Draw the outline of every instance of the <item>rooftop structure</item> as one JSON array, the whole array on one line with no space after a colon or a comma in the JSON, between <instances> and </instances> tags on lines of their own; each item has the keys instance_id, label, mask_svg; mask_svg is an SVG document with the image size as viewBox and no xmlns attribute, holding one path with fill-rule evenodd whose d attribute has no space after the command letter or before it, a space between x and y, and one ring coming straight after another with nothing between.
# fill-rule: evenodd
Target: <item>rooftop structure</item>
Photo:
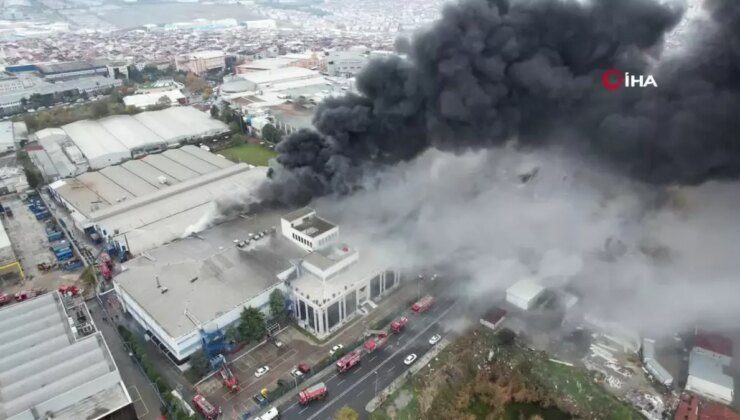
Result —
<instances>
[{"instance_id":1,"label":"rooftop structure","mask_svg":"<svg viewBox=\"0 0 740 420\"><path fill-rule=\"evenodd\" d=\"M197 349L200 342L199 329L207 325L223 328L236 320L244 307L251 306L266 311L270 292L281 285L294 269L291 260L306 254L275 232L279 217L276 213L253 216L247 219L238 218L197 234L149 251L144 255L125 263L126 269L114 279L116 288L130 311L165 344L176 360L181 360Z\"/></svg>"},{"instance_id":2,"label":"rooftop structure","mask_svg":"<svg viewBox=\"0 0 740 420\"><path fill-rule=\"evenodd\" d=\"M108 240L118 242L122 248L136 254L180 237L190 225L194 224L210 210L213 201L224 195L238 191L248 194L266 177L266 168L253 168L245 164L236 164L191 145L186 145L179 149L170 149L161 154L152 155L98 171L86 173L76 178L60 180L49 185L52 196L70 211L77 227L81 230L93 228Z\"/></svg>"},{"instance_id":3,"label":"rooftop structure","mask_svg":"<svg viewBox=\"0 0 740 420\"><path fill-rule=\"evenodd\" d=\"M544 293L545 289L542 285L531 279L523 279L511 286L506 291L506 301L519 308L525 310L531 309L536 303L538 298Z\"/></svg>"},{"instance_id":4,"label":"rooftop structure","mask_svg":"<svg viewBox=\"0 0 740 420\"><path fill-rule=\"evenodd\" d=\"M692 392L709 399L726 404L732 403L734 396L734 379L725 372L725 368L728 364L694 348L691 352L689 358L689 368L688 377L686 385L686 391Z\"/></svg>"},{"instance_id":5,"label":"rooftop structure","mask_svg":"<svg viewBox=\"0 0 740 420\"><path fill-rule=\"evenodd\" d=\"M681 398L673 420L740 420L740 413L735 412L729 407L691 395L683 394Z\"/></svg>"},{"instance_id":6,"label":"rooftop structure","mask_svg":"<svg viewBox=\"0 0 740 420\"><path fill-rule=\"evenodd\" d=\"M12 121L0 121L0 153L12 151L16 149L16 143L14 130Z\"/></svg>"},{"instance_id":7,"label":"rooftop structure","mask_svg":"<svg viewBox=\"0 0 740 420\"><path fill-rule=\"evenodd\" d=\"M123 418L134 415L132 402L102 335L96 331L84 303L71 300L54 292L0 309L0 406L0 417L13 420L29 420L41 418L68 419L98 419L117 414Z\"/></svg>"},{"instance_id":8,"label":"rooftop structure","mask_svg":"<svg viewBox=\"0 0 740 420\"><path fill-rule=\"evenodd\" d=\"M61 178L75 175L90 169L100 169L149 153L160 151L187 142L197 141L217 136L228 132L229 128L223 123L192 107L173 107L158 111L144 112L134 115L116 115L96 120L83 120L62 126L61 129L45 129L31 135L32 139L39 141L44 150L37 153L35 159L47 180L51 181Z\"/></svg>"},{"instance_id":9,"label":"rooftop structure","mask_svg":"<svg viewBox=\"0 0 740 420\"><path fill-rule=\"evenodd\" d=\"M650 339L643 339L642 348L642 355L644 366L653 377L657 381L666 386L670 387L673 383L673 377L660 363L657 359L657 354L655 346L655 341Z\"/></svg>"},{"instance_id":10,"label":"rooftop structure","mask_svg":"<svg viewBox=\"0 0 740 420\"><path fill-rule=\"evenodd\" d=\"M92 120L81 120L63 126L62 128L68 136L83 153L90 165L90 168L97 169L118 163L131 158L131 151L97 122Z\"/></svg>"},{"instance_id":11,"label":"rooftop structure","mask_svg":"<svg viewBox=\"0 0 740 420\"><path fill-rule=\"evenodd\" d=\"M92 61L79 61L77 62L53 63L41 64L37 64L36 67L41 75L47 78L54 79L78 77L92 75L97 75L108 76L108 70L106 64Z\"/></svg>"},{"instance_id":12,"label":"rooftop structure","mask_svg":"<svg viewBox=\"0 0 740 420\"><path fill-rule=\"evenodd\" d=\"M731 361L733 354L733 348L732 341L725 337L715 333L702 332L698 332L694 339L694 348L698 351L706 354L717 359L721 360L725 363L729 363Z\"/></svg>"},{"instance_id":13,"label":"rooftop structure","mask_svg":"<svg viewBox=\"0 0 740 420\"><path fill-rule=\"evenodd\" d=\"M495 307L486 312L479 320L481 324L493 330L494 330L505 320L507 312L503 309Z\"/></svg>"},{"instance_id":14,"label":"rooftop structure","mask_svg":"<svg viewBox=\"0 0 740 420\"><path fill-rule=\"evenodd\" d=\"M255 91L274 87L281 84L301 81L302 84L308 81L320 83L325 83L322 77L318 72L304 68L298 67L285 67L271 70L257 71L242 74L234 78L233 82L241 81L244 86L237 90L231 87L230 91L237 92L241 90L248 91ZM229 88L225 83L224 88Z\"/></svg>"},{"instance_id":15,"label":"rooftop structure","mask_svg":"<svg viewBox=\"0 0 740 420\"><path fill-rule=\"evenodd\" d=\"M281 231L282 235L294 242L298 246L308 251L313 251L323 247L333 242L338 237L338 227L335 225L317 216L315 210L307 207L295 211L281 218Z\"/></svg>"},{"instance_id":16,"label":"rooftop structure","mask_svg":"<svg viewBox=\"0 0 740 420\"><path fill-rule=\"evenodd\" d=\"M161 91L157 91L126 96L123 99L125 106L133 106L140 109L144 109L148 107L161 104L164 98L166 98L165 102L169 105L178 105L185 104L187 100L186 98L179 89L171 89L173 90Z\"/></svg>"}]
</instances>

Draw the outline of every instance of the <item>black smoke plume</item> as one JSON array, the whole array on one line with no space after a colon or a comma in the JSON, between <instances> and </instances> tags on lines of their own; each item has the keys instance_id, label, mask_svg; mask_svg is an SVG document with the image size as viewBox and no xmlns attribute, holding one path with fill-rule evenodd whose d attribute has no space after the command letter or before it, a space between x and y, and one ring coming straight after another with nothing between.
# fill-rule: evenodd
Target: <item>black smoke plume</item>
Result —
<instances>
[{"instance_id":1,"label":"black smoke plume","mask_svg":"<svg viewBox=\"0 0 740 420\"><path fill-rule=\"evenodd\" d=\"M740 2L735 0L707 1L713 22L691 46L669 60L660 58L663 36L680 21L682 10L650 0L595 0L584 2L569 0L466 0L446 7L439 20L404 47L409 58L393 57L371 61L357 78L358 93L327 100L319 106L314 118L316 132L304 130L290 136L278 145L279 156L263 193L266 199L295 204L319 195L350 192L367 171L413 158L430 147L456 152L500 145L513 139L524 148L556 142L595 156L639 179L657 183L696 183L712 178L739 175L740 163ZM633 74L653 74L658 84L657 88L606 90L599 84L602 73L611 67Z\"/></svg>"}]
</instances>

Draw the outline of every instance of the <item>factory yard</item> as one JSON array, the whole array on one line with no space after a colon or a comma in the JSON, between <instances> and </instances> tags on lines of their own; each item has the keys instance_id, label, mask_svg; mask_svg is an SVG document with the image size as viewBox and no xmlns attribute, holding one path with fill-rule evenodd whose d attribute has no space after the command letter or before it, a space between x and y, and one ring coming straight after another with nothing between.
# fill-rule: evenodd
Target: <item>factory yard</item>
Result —
<instances>
[{"instance_id":1,"label":"factory yard","mask_svg":"<svg viewBox=\"0 0 740 420\"><path fill-rule=\"evenodd\" d=\"M235 162L242 162L258 166L268 166L268 160L278 155L275 151L258 144L246 143L241 145L228 148L215 152Z\"/></svg>"},{"instance_id":2,"label":"factory yard","mask_svg":"<svg viewBox=\"0 0 740 420\"><path fill-rule=\"evenodd\" d=\"M36 266L40 263L52 263L56 262L55 255L51 252L45 230L46 221L38 221L19 196L12 195L3 199L2 204L12 210L13 217L4 216L4 224L17 258L21 265L25 274L24 281L17 277L13 280L8 279L2 283L2 291L9 294L24 290L36 289L41 290L55 290L62 284L75 284L80 276L80 269L68 272L58 269L54 269L44 272Z\"/></svg>"}]
</instances>

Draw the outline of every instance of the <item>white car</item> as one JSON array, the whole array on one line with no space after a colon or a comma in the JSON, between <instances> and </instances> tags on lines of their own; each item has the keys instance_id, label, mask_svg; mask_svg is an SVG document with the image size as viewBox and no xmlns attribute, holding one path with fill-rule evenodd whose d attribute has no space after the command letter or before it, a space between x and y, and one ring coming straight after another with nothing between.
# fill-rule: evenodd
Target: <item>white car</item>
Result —
<instances>
[{"instance_id":1,"label":"white car","mask_svg":"<svg viewBox=\"0 0 740 420\"><path fill-rule=\"evenodd\" d=\"M440 341L441 339L441 335L437 334L435 334L429 339L429 343L430 345L434 345Z\"/></svg>"},{"instance_id":2,"label":"white car","mask_svg":"<svg viewBox=\"0 0 740 420\"><path fill-rule=\"evenodd\" d=\"M292 375L297 378L301 378L304 374L298 369L296 368L291 371L291 375Z\"/></svg>"},{"instance_id":3,"label":"white car","mask_svg":"<svg viewBox=\"0 0 740 420\"><path fill-rule=\"evenodd\" d=\"M417 359L417 355L413 353L411 354L409 354L404 360L404 364L406 365L410 365Z\"/></svg>"},{"instance_id":4,"label":"white car","mask_svg":"<svg viewBox=\"0 0 740 420\"><path fill-rule=\"evenodd\" d=\"M336 344L330 351L330 356L332 356L342 349L343 349L343 345L341 344Z\"/></svg>"},{"instance_id":5,"label":"white car","mask_svg":"<svg viewBox=\"0 0 740 420\"><path fill-rule=\"evenodd\" d=\"M255 371L255 377L259 377L258 378L266 374L269 370L269 366L266 365L259 368Z\"/></svg>"}]
</instances>

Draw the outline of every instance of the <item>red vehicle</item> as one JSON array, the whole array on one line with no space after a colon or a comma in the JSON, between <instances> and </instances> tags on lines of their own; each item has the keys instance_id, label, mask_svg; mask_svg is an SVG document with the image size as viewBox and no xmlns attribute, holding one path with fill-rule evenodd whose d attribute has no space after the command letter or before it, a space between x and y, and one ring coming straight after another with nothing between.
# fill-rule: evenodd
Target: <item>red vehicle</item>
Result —
<instances>
[{"instance_id":1,"label":"red vehicle","mask_svg":"<svg viewBox=\"0 0 740 420\"><path fill-rule=\"evenodd\" d=\"M15 300L19 302L35 297L39 294L37 291L33 290L25 290L23 291L17 292L14 296Z\"/></svg>"},{"instance_id":2,"label":"red vehicle","mask_svg":"<svg viewBox=\"0 0 740 420\"><path fill-rule=\"evenodd\" d=\"M396 334L400 333L408 322L408 318L406 317L402 317L393 321L391 324L391 332L395 334Z\"/></svg>"},{"instance_id":3,"label":"red vehicle","mask_svg":"<svg viewBox=\"0 0 740 420\"><path fill-rule=\"evenodd\" d=\"M361 350L354 350L338 360L336 364L338 373L345 372L349 370L354 366L360 363L362 354Z\"/></svg>"},{"instance_id":4,"label":"red vehicle","mask_svg":"<svg viewBox=\"0 0 740 420\"><path fill-rule=\"evenodd\" d=\"M299 404L306 405L312 401L317 400L323 399L327 395L328 391L324 383L318 383L314 385L305 389L298 394Z\"/></svg>"},{"instance_id":5,"label":"red vehicle","mask_svg":"<svg viewBox=\"0 0 740 420\"><path fill-rule=\"evenodd\" d=\"M430 308L434 302L434 297L430 295L426 295L418 301L412 305L411 309L414 313L419 314L424 312Z\"/></svg>"},{"instance_id":6,"label":"red vehicle","mask_svg":"<svg viewBox=\"0 0 740 420\"><path fill-rule=\"evenodd\" d=\"M109 255L105 252L100 254L99 261L99 266L100 272L104 279L109 280L112 278L113 262Z\"/></svg>"},{"instance_id":7,"label":"red vehicle","mask_svg":"<svg viewBox=\"0 0 740 420\"><path fill-rule=\"evenodd\" d=\"M238 379L228 367L226 364L223 364L220 370L220 373L225 387L229 389L232 392L237 392L239 388L238 385Z\"/></svg>"},{"instance_id":8,"label":"red vehicle","mask_svg":"<svg viewBox=\"0 0 740 420\"><path fill-rule=\"evenodd\" d=\"M13 297L5 293L0 293L0 306L4 305L11 302L12 298Z\"/></svg>"},{"instance_id":9,"label":"red vehicle","mask_svg":"<svg viewBox=\"0 0 740 420\"><path fill-rule=\"evenodd\" d=\"M388 340L388 334L384 331L372 331L369 332L375 336L370 338L364 343L364 347L368 353L373 351L378 348L380 348L384 346Z\"/></svg>"},{"instance_id":10,"label":"red vehicle","mask_svg":"<svg viewBox=\"0 0 740 420\"><path fill-rule=\"evenodd\" d=\"M201 413L207 420L215 420L221 412L221 409L214 407L211 403L207 401L205 397L200 394L196 394L193 398L192 401L197 411Z\"/></svg>"},{"instance_id":11,"label":"red vehicle","mask_svg":"<svg viewBox=\"0 0 740 420\"><path fill-rule=\"evenodd\" d=\"M300 363L299 365L298 363L297 369L304 374L306 374L310 373L311 369L309 365L305 363Z\"/></svg>"},{"instance_id":12,"label":"red vehicle","mask_svg":"<svg viewBox=\"0 0 740 420\"><path fill-rule=\"evenodd\" d=\"M73 296L77 296L80 294L80 290L77 286L73 285L60 285L58 289L59 293L63 295Z\"/></svg>"}]
</instances>

